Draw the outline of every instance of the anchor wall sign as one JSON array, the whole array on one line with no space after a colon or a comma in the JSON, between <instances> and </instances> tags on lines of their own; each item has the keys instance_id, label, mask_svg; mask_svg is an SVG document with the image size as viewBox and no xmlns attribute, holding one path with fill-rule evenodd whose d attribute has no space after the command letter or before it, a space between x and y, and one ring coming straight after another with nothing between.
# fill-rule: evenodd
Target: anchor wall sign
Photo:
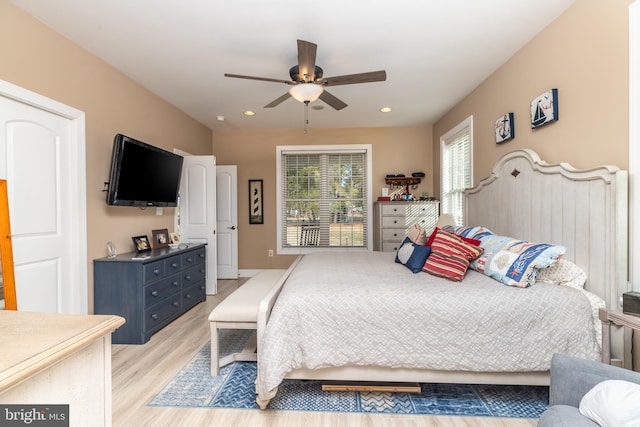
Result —
<instances>
[{"instance_id":1,"label":"anchor wall sign","mask_svg":"<svg viewBox=\"0 0 640 427\"><path fill-rule=\"evenodd\" d=\"M502 143L510 140L515 137L514 120L514 113L510 112L499 117L495 122L495 133L496 143Z\"/></svg>"}]
</instances>

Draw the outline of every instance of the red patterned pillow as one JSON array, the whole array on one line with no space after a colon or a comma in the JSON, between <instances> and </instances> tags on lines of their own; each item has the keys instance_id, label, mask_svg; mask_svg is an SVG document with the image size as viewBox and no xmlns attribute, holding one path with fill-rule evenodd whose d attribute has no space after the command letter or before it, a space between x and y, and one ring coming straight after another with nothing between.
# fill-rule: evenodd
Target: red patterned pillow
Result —
<instances>
[{"instance_id":1,"label":"red patterned pillow","mask_svg":"<svg viewBox=\"0 0 640 427\"><path fill-rule=\"evenodd\" d=\"M431 245L433 253L438 253L445 256L461 256L468 260L472 260L478 257L484 250L483 248L467 242L460 236L439 229Z\"/></svg>"},{"instance_id":2,"label":"red patterned pillow","mask_svg":"<svg viewBox=\"0 0 640 427\"><path fill-rule=\"evenodd\" d=\"M462 281L465 275L469 265L469 261L465 258L460 256L445 256L441 254L432 252L426 261L422 269L424 271L433 275L445 278L452 281Z\"/></svg>"},{"instance_id":3,"label":"red patterned pillow","mask_svg":"<svg viewBox=\"0 0 640 427\"><path fill-rule=\"evenodd\" d=\"M464 241L475 246L480 246L481 242L480 240L476 239L469 238L456 234L456 235ZM436 227L435 226L434 230L430 236L427 241L426 246L431 246L439 230L440 231L446 231ZM453 234L455 233L451 233L449 234Z\"/></svg>"}]
</instances>

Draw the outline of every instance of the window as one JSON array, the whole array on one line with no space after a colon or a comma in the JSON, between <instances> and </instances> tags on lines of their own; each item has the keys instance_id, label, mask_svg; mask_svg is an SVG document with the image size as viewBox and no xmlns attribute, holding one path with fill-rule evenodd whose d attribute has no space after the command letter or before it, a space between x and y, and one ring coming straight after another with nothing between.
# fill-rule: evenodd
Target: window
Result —
<instances>
[{"instance_id":1,"label":"window","mask_svg":"<svg viewBox=\"0 0 640 427\"><path fill-rule=\"evenodd\" d=\"M277 193L278 221L278 253L307 253L315 250L332 248L349 249L370 249L371 242L370 211L369 206L371 199L371 145L337 145L335 146L277 146L277 163L278 185Z\"/></svg>"},{"instance_id":2,"label":"window","mask_svg":"<svg viewBox=\"0 0 640 427\"><path fill-rule=\"evenodd\" d=\"M441 148L441 213L452 213L457 225L464 225L464 190L472 187L472 149L473 117L470 116L440 138Z\"/></svg>"}]
</instances>

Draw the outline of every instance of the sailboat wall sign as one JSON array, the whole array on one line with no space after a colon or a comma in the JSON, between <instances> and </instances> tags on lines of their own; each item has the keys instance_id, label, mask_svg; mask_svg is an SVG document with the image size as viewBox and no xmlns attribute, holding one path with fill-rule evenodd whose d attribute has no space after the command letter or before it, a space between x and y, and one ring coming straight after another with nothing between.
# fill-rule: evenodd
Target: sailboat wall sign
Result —
<instances>
[{"instance_id":1,"label":"sailboat wall sign","mask_svg":"<svg viewBox=\"0 0 640 427\"><path fill-rule=\"evenodd\" d=\"M531 115L531 127L536 128L551 122L558 120L558 90L555 88L547 91L532 100L530 105Z\"/></svg>"}]
</instances>

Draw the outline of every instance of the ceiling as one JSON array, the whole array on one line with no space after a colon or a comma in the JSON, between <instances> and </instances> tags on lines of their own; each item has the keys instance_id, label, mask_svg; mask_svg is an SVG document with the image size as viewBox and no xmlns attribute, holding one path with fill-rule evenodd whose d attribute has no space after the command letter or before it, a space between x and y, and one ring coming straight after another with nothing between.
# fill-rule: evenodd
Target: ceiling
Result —
<instances>
[{"instance_id":1,"label":"ceiling","mask_svg":"<svg viewBox=\"0 0 640 427\"><path fill-rule=\"evenodd\" d=\"M318 44L316 64L323 68L326 77L380 70L387 70L387 81L332 87L329 92L349 105L338 112L320 100L311 103L308 113L309 127L321 128L387 126L411 126L433 123L463 98L569 6L574 0L397 0L387 2L366 0L328 0L306 3L283 0L10 0L16 5L111 65L211 129L294 128L304 125L304 105L291 98L273 109L262 108L291 88L285 84L223 77L225 72L287 80L290 67L297 64L297 38ZM246 117L241 113L246 110L255 110L256 116ZM383 114L378 109L388 105L394 110Z\"/></svg>"}]
</instances>

